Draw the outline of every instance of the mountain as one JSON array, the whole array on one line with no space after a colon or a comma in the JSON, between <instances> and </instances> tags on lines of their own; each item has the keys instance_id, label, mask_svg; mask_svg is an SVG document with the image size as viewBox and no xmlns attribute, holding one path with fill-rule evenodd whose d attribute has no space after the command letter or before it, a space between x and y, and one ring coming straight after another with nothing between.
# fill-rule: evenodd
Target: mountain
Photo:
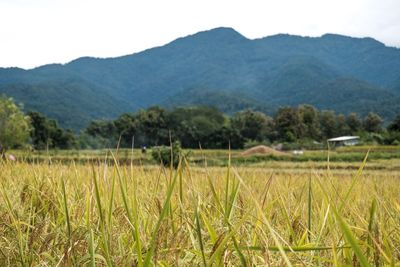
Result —
<instances>
[{"instance_id":1,"label":"mountain","mask_svg":"<svg viewBox=\"0 0 400 267\"><path fill-rule=\"evenodd\" d=\"M211 90L203 88L192 88L194 89L184 90L168 98L159 105L169 108L184 106L212 106L226 114L231 115L240 110L252 109L253 110L271 114L278 108L278 106L268 105L255 99L250 97L239 91Z\"/></svg>"},{"instance_id":2,"label":"mountain","mask_svg":"<svg viewBox=\"0 0 400 267\"><path fill-rule=\"evenodd\" d=\"M83 57L66 64L51 64L28 70L16 68L0 68L0 94L5 94L24 104L26 110L37 110L59 121L62 126L78 130L86 126L91 119L113 118L124 112L130 112L153 105L173 106L194 104L215 106L229 114L242 109L251 108L272 114L279 106L286 105L311 104L322 109L330 109L345 113L357 112L363 115L373 110L388 120L400 112L400 49L387 46L371 38L356 38L332 34L327 34L320 37L305 37L282 34L251 40L230 28L217 28L178 39L166 45L149 49L139 53L115 58L97 58Z\"/></svg>"}]
</instances>

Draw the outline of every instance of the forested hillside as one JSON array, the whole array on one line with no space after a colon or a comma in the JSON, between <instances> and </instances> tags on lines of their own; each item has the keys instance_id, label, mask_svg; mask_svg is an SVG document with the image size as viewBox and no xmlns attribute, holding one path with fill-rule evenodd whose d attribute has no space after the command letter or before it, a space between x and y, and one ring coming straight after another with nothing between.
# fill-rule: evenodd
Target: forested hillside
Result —
<instances>
[{"instance_id":1,"label":"forested hillside","mask_svg":"<svg viewBox=\"0 0 400 267\"><path fill-rule=\"evenodd\" d=\"M249 40L231 28L218 28L178 39L164 46L154 48L135 54L114 58L103 59L83 57L64 65L52 64L29 70L14 68L0 69L0 93L13 97L16 101L24 104L26 111L30 110L39 111L59 121L60 125L78 130L86 126L90 120L114 118L123 112L130 112L153 105L162 105L167 107L191 105L212 105L228 113L250 108L272 114L279 106L286 105L311 104L321 109L330 109L343 113L356 112L363 116L372 111L377 113L386 120L392 119L400 110L400 49L389 47L371 38L355 38L330 34L315 38L286 35L281 34L254 40Z\"/></svg>"}]
</instances>

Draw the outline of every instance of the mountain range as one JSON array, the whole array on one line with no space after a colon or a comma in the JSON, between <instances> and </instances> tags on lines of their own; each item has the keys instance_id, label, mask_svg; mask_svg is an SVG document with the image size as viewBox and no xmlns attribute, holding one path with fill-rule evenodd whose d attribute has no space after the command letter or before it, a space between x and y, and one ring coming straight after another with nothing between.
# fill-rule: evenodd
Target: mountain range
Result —
<instances>
[{"instance_id":1,"label":"mountain range","mask_svg":"<svg viewBox=\"0 0 400 267\"><path fill-rule=\"evenodd\" d=\"M177 39L163 46L153 48L134 54L113 58L100 58L82 57L66 64L51 64L27 70L19 68L0 68L0 93L14 98L16 102L23 104L25 111L32 110L40 111L51 118L57 119L61 126L79 130L86 126L91 120L114 118L124 112L131 112L154 105L169 107L189 105L212 105L229 114L248 108L272 114L281 106L290 106L302 104L310 104L320 109L329 109L341 113L358 112L362 117L372 110L388 121L400 112L400 49L386 46L382 43L371 38L356 38L333 34L326 34L320 37L304 37L285 34L280 34L258 39L248 39L231 28L217 28Z\"/></svg>"}]
</instances>

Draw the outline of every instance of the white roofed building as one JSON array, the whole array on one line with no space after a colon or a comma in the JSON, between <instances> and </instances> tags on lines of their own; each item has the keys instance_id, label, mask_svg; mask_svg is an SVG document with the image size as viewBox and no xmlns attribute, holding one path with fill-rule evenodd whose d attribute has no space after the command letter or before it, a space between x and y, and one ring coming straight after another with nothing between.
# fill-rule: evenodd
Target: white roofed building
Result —
<instances>
[{"instance_id":1,"label":"white roofed building","mask_svg":"<svg viewBox=\"0 0 400 267\"><path fill-rule=\"evenodd\" d=\"M340 137L332 138L327 140L329 144L333 144L335 146L351 146L355 145L359 143L360 137L358 136L342 136Z\"/></svg>"}]
</instances>

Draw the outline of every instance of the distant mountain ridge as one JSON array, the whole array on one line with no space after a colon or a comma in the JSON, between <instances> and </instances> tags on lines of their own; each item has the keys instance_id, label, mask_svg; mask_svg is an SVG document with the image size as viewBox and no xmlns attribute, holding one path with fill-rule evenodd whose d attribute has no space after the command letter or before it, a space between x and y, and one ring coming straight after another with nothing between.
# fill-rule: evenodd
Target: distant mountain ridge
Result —
<instances>
[{"instance_id":1,"label":"distant mountain ridge","mask_svg":"<svg viewBox=\"0 0 400 267\"><path fill-rule=\"evenodd\" d=\"M363 116L370 111L376 112L386 119L390 119L400 112L400 49L387 46L371 38L356 38L332 34L326 34L320 37L304 37L282 34L251 40L230 28L217 28L177 39L166 45L149 49L142 52L120 57L103 59L86 57L79 58L65 65L51 64L28 70L16 68L0 68L0 94L5 94L24 104L26 110L36 110L58 120L62 126L80 130L92 119L113 118L124 112L130 112L153 105L176 106L202 104L213 105L228 113L232 113L241 109L251 108L271 113L282 105L312 104L321 109L331 109L341 113L356 112Z\"/></svg>"}]
</instances>

